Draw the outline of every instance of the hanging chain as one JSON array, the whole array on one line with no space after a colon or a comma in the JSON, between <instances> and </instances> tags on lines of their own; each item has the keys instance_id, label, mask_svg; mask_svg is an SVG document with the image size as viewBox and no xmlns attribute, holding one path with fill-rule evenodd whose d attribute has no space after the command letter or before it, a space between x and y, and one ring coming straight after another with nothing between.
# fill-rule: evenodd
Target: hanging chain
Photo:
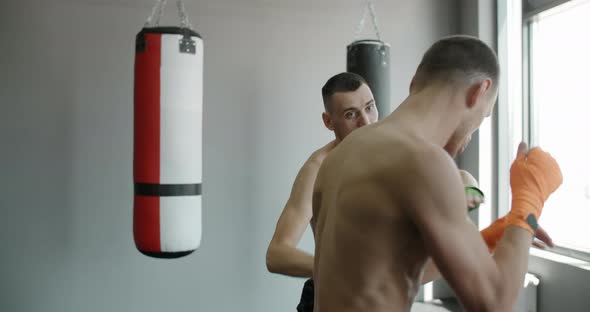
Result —
<instances>
[{"instance_id":1,"label":"hanging chain","mask_svg":"<svg viewBox=\"0 0 590 312\"><path fill-rule=\"evenodd\" d=\"M360 20L358 25L357 26L355 34L355 39L359 39L358 38L364 27L366 17L368 9L368 6L363 6L363 13Z\"/></svg>"},{"instance_id":2,"label":"hanging chain","mask_svg":"<svg viewBox=\"0 0 590 312\"><path fill-rule=\"evenodd\" d=\"M157 18L155 22L155 26L158 27L160 22L160 20L163 14L163 10L167 2L167 0L162 0L161 4L158 9L157 16Z\"/></svg>"},{"instance_id":3,"label":"hanging chain","mask_svg":"<svg viewBox=\"0 0 590 312\"><path fill-rule=\"evenodd\" d=\"M161 15L163 4L166 0L157 0L156 4L154 6L150 15L147 19L144 25L144 27L149 27L152 23L157 14Z\"/></svg>"},{"instance_id":4,"label":"hanging chain","mask_svg":"<svg viewBox=\"0 0 590 312\"><path fill-rule=\"evenodd\" d=\"M364 8L362 16L357 27L355 37L358 38L364 27L365 21L367 16L367 12L369 12L372 18L375 33L378 40L381 41L381 38L379 28L377 23L377 19L373 3L371 0L367 0L367 2Z\"/></svg>"},{"instance_id":5,"label":"hanging chain","mask_svg":"<svg viewBox=\"0 0 590 312\"><path fill-rule=\"evenodd\" d=\"M158 0L154 6L150 15L146 21L143 27L148 27L152 26L158 27L163 14L163 10L168 0ZM191 29L193 28L187 16L184 4L181 0L177 0L176 4L178 11L178 15L180 18L180 24L181 28L186 28Z\"/></svg>"},{"instance_id":6,"label":"hanging chain","mask_svg":"<svg viewBox=\"0 0 590 312\"><path fill-rule=\"evenodd\" d=\"M178 13L181 20L181 27L184 28L192 29L193 28L190 22L187 17L183 1L181 0L177 0L176 5L177 3Z\"/></svg>"},{"instance_id":7,"label":"hanging chain","mask_svg":"<svg viewBox=\"0 0 590 312\"><path fill-rule=\"evenodd\" d=\"M371 14L373 22L375 32L378 40L382 41L381 40L380 32L378 27L376 14L374 8L373 2L370 0L368 0L368 4L369 10Z\"/></svg>"}]
</instances>

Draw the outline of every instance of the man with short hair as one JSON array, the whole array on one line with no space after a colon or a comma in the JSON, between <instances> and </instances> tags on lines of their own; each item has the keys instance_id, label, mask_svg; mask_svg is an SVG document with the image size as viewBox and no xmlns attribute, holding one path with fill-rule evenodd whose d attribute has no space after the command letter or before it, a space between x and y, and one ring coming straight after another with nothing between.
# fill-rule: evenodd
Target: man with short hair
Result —
<instances>
[{"instance_id":1,"label":"man with short hair","mask_svg":"<svg viewBox=\"0 0 590 312\"><path fill-rule=\"evenodd\" d=\"M297 248L302 236L312 217L311 199L313 187L317 173L325 157L338 143L354 130L377 121L378 113L372 93L365 80L359 75L347 72L343 72L331 77L322 88L322 96L325 110L322 115L325 127L334 132L336 139L312 153L299 172L292 187L291 194L277 223L275 231L266 253L266 265L270 272L297 277L311 278L313 273L313 256ZM309 278L304 286L298 311L313 311L313 281Z\"/></svg>"},{"instance_id":2,"label":"man with short hair","mask_svg":"<svg viewBox=\"0 0 590 312\"><path fill-rule=\"evenodd\" d=\"M527 267L528 252L544 202L561 184L562 178L559 166L551 156L539 148L528 150L526 143L519 146L517 157L511 168L512 208L509 213L480 234L466 215L466 199L460 176L453 158L463 151L473 133L485 118L491 115L498 91L499 67L495 52L477 38L466 36L452 36L436 41L424 55L411 83L410 94L392 114L379 122L354 131L327 156L318 172L312 198L315 257L313 276L315 284L315 312L374 311L410 311L414 298L421 284L442 275L448 282L467 311L511 311L519 293Z\"/></svg>"}]
</instances>

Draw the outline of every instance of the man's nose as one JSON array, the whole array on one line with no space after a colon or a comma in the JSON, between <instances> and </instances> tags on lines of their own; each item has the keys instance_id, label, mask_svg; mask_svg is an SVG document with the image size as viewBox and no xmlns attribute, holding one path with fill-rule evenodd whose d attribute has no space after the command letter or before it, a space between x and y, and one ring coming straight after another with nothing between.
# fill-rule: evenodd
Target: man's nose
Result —
<instances>
[{"instance_id":1,"label":"man's nose","mask_svg":"<svg viewBox=\"0 0 590 312\"><path fill-rule=\"evenodd\" d=\"M361 113L357 121L357 126L360 127L364 126L368 124L369 124L369 118L368 114L364 113Z\"/></svg>"}]
</instances>

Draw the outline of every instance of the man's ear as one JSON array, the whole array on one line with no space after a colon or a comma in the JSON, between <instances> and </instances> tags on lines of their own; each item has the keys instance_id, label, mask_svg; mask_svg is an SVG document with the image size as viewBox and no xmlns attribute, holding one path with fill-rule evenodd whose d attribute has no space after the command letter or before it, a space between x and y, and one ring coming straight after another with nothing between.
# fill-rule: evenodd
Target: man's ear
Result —
<instances>
[{"instance_id":1,"label":"man's ear","mask_svg":"<svg viewBox=\"0 0 590 312\"><path fill-rule=\"evenodd\" d=\"M466 104L468 108L472 109L481 97L485 96L491 87L491 79L485 79L473 84L468 88L467 93Z\"/></svg>"},{"instance_id":2,"label":"man's ear","mask_svg":"<svg viewBox=\"0 0 590 312\"><path fill-rule=\"evenodd\" d=\"M325 127L333 131L334 129L333 123L331 118L329 114L330 113L324 112L322 113L322 117Z\"/></svg>"}]
</instances>

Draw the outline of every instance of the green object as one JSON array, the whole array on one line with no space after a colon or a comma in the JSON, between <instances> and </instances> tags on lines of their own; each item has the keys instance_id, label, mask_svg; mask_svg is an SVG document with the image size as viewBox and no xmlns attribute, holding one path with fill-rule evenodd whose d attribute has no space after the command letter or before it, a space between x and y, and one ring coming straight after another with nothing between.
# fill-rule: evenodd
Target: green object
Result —
<instances>
[{"instance_id":1,"label":"green object","mask_svg":"<svg viewBox=\"0 0 590 312\"><path fill-rule=\"evenodd\" d=\"M484 198L485 198L484 192L479 189L479 188L472 186L467 186L466 185L465 190L466 197L469 196ZM468 208L468 210L469 212L475 209L479 208L479 204L475 204L477 205L474 207Z\"/></svg>"}]
</instances>

